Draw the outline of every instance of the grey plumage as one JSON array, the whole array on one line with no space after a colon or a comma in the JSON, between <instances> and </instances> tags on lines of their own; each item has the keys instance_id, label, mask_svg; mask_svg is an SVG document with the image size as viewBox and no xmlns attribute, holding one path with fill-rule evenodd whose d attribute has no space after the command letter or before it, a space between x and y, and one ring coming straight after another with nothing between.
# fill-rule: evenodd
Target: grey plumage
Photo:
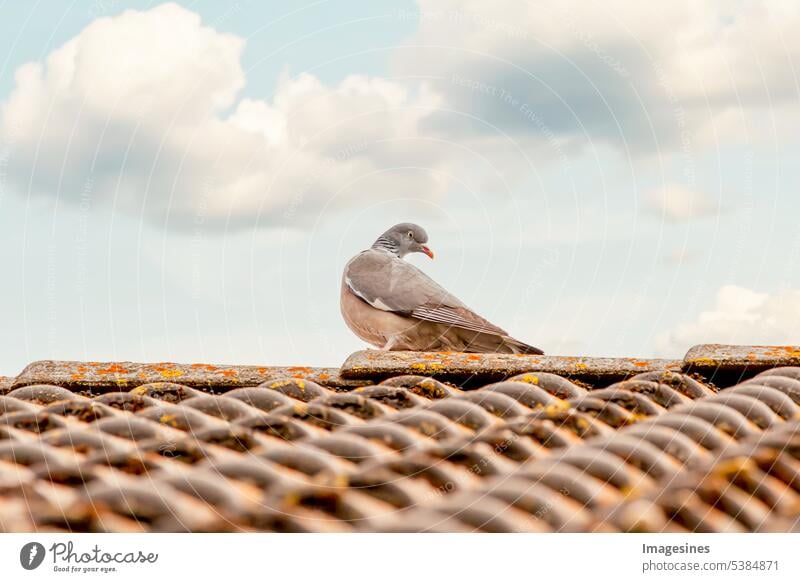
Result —
<instances>
[{"instance_id":1,"label":"grey plumage","mask_svg":"<svg viewBox=\"0 0 800 582\"><path fill-rule=\"evenodd\" d=\"M381 349L399 350L487 352L542 354L541 350L512 338L503 330L478 315L416 267L401 258L410 253L421 252L433 258L433 254L425 244L429 238L423 228L410 223L402 223L391 228L378 238L371 248L359 253L344 268L341 292L341 308L344 319L353 332L362 339Z\"/></svg>"}]
</instances>

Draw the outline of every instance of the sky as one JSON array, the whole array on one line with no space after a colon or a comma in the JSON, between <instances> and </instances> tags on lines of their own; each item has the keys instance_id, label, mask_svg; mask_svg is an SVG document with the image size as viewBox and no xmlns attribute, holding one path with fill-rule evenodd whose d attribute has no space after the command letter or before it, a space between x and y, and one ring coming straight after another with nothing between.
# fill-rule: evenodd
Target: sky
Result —
<instances>
[{"instance_id":1,"label":"sky","mask_svg":"<svg viewBox=\"0 0 800 582\"><path fill-rule=\"evenodd\" d=\"M695 343L800 344L800 99L800 5L789 0L650 3L468 0L264 2L132 2L101 0L53 3L0 0L0 341L0 374L14 375L34 359L159 361L334 366L365 345L347 329L339 313L339 283L344 263L394 223L412 221L425 226L437 259L408 258L493 323L553 355L680 357Z\"/></svg>"}]
</instances>

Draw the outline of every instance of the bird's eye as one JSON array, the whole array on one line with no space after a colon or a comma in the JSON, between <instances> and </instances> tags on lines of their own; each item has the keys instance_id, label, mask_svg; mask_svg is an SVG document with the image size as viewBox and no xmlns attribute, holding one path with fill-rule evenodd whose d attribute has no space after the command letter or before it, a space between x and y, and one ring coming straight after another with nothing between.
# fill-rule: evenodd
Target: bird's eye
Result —
<instances>
[{"instance_id":1,"label":"bird's eye","mask_svg":"<svg viewBox=\"0 0 800 582\"><path fill-rule=\"evenodd\" d=\"M411 238L413 238L413 232L411 231L408 232L408 237Z\"/></svg>"}]
</instances>

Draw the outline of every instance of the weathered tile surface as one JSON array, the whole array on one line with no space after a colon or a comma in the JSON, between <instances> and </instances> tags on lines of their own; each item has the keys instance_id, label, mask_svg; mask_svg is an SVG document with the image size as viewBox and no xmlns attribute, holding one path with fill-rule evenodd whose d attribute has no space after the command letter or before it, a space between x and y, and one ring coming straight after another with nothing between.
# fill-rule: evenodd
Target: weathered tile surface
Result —
<instances>
[{"instance_id":1,"label":"weathered tile surface","mask_svg":"<svg viewBox=\"0 0 800 582\"><path fill-rule=\"evenodd\" d=\"M355 354L340 371L329 369L161 364L35 362L14 380L0 380L0 531L792 531L800 518L800 369L785 348L717 348L713 357L708 348L692 350L685 361L578 359L517 359L494 356L403 354ZM703 358L714 357L717 367L747 379L734 385L708 383ZM759 359L759 374L753 377L751 352Z\"/></svg>"}]
</instances>

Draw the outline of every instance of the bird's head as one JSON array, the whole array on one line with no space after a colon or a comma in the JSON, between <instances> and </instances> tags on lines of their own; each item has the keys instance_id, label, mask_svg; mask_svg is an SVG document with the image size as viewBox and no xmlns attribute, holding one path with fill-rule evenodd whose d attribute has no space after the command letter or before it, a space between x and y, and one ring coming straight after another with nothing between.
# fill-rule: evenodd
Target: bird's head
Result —
<instances>
[{"instance_id":1,"label":"bird's head","mask_svg":"<svg viewBox=\"0 0 800 582\"><path fill-rule=\"evenodd\" d=\"M428 242L428 236L425 230L421 227L412 223L402 223L394 226L381 235L372 246L373 249L381 249L392 253L401 258L408 254L418 252L425 254L432 259L434 258L434 252L424 244Z\"/></svg>"}]
</instances>

